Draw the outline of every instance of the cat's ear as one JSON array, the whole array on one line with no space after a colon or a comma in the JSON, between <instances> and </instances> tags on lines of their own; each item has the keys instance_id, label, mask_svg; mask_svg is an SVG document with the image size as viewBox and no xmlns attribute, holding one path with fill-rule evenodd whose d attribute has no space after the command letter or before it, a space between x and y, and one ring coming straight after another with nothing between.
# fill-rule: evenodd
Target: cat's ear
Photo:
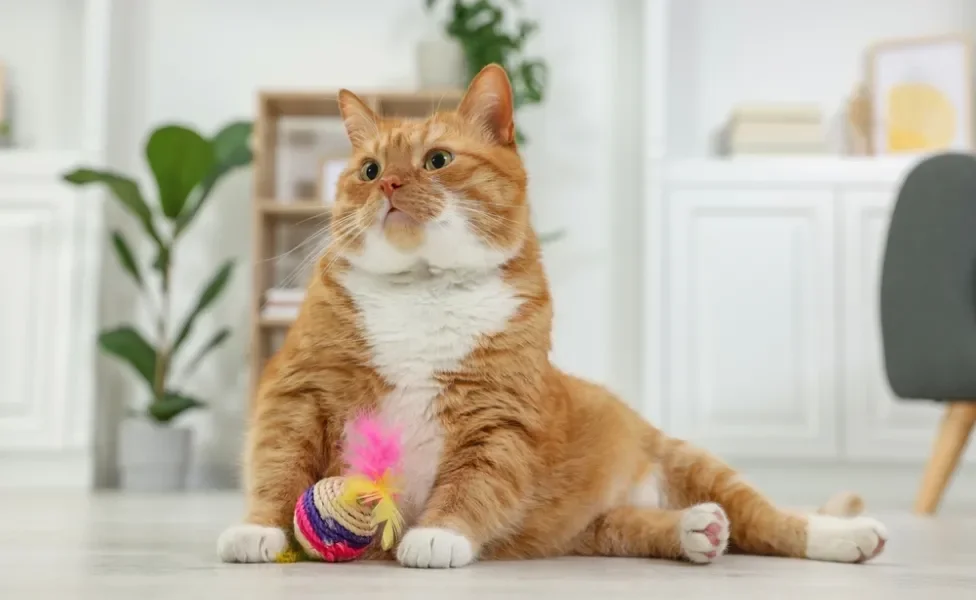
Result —
<instances>
[{"instance_id":1,"label":"cat's ear","mask_svg":"<svg viewBox=\"0 0 976 600\"><path fill-rule=\"evenodd\" d=\"M488 64L471 81L458 109L458 113L463 117L483 127L493 140L502 145L512 145L515 141L514 112L512 87L506 72L502 67L496 64Z\"/></svg>"},{"instance_id":2,"label":"cat's ear","mask_svg":"<svg viewBox=\"0 0 976 600\"><path fill-rule=\"evenodd\" d=\"M351 91L342 88L338 94L338 106L349 140L354 147L360 146L366 141L376 136L378 132L378 117L368 105Z\"/></svg>"}]
</instances>

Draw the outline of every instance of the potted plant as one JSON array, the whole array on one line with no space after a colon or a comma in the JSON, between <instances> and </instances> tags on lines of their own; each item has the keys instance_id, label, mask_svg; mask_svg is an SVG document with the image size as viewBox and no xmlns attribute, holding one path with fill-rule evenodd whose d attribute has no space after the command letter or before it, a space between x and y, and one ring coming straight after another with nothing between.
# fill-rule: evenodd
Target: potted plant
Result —
<instances>
[{"instance_id":1,"label":"potted plant","mask_svg":"<svg viewBox=\"0 0 976 600\"><path fill-rule=\"evenodd\" d=\"M493 0L451 0L448 19L443 24L444 34L459 45L464 59L465 76L459 87L465 87L483 67L493 63L501 65L507 72L512 84L515 110L527 105L536 104L543 102L549 67L540 59L524 56L524 48L528 40L538 30L538 23L524 19L518 19L512 31L505 28L506 15L501 2ZM438 0L425 0L426 11L432 12L438 4ZM439 60L435 54L422 53L421 60ZM516 130L516 140L520 145L526 141L524 135ZM422 74L435 69L421 64L420 69ZM447 58L439 59L451 66L450 54L446 54ZM509 0L510 4L517 5L517 0Z\"/></svg>"},{"instance_id":2,"label":"potted plant","mask_svg":"<svg viewBox=\"0 0 976 600\"><path fill-rule=\"evenodd\" d=\"M147 336L131 323L101 331L97 342L103 352L125 363L146 387L148 400L145 410L125 418L120 426L118 460L123 488L142 490L174 490L184 488L192 445L191 430L173 426L173 420L184 412L204 406L204 402L184 391L185 378L211 352L226 342L231 332L225 328L210 335L187 362L182 382L174 376L175 358L185 349L199 317L214 304L229 282L235 261L227 260L207 282L190 310L178 321L172 320L174 257L177 246L221 179L227 174L252 162L250 140L252 125L248 122L234 122L219 130L211 139L181 125L164 125L152 131L145 145L145 156L156 183L155 204L151 206L133 178L107 170L79 168L63 175L65 181L78 186L102 185L137 222L153 257L151 263L138 255L120 230L111 231L110 240L117 259L153 312L154 332Z\"/></svg>"}]
</instances>

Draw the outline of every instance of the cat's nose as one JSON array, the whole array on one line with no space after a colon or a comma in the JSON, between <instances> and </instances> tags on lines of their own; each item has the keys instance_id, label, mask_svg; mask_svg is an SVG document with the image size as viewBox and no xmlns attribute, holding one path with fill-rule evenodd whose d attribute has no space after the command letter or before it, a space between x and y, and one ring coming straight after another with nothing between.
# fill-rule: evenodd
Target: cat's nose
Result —
<instances>
[{"instance_id":1,"label":"cat's nose","mask_svg":"<svg viewBox=\"0 0 976 600\"><path fill-rule=\"evenodd\" d=\"M388 199L391 198L395 190L403 186L402 182L399 177L392 175L391 175L380 178L379 184L383 192Z\"/></svg>"}]
</instances>

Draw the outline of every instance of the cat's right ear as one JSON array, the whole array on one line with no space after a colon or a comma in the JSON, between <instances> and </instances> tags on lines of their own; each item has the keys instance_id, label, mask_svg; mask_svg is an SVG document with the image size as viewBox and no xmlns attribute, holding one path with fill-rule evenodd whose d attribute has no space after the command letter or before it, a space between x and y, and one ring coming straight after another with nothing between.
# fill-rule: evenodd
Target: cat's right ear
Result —
<instances>
[{"instance_id":1,"label":"cat's right ear","mask_svg":"<svg viewBox=\"0 0 976 600\"><path fill-rule=\"evenodd\" d=\"M352 92L342 88L338 94L338 106L349 140L354 147L360 146L368 140L374 138L378 132L378 117L368 105Z\"/></svg>"},{"instance_id":2,"label":"cat's right ear","mask_svg":"<svg viewBox=\"0 0 976 600\"><path fill-rule=\"evenodd\" d=\"M482 127L495 142L508 147L515 144L513 93L510 81L505 70L499 64L488 64L472 80L459 105L458 113Z\"/></svg>"}]
</instances>

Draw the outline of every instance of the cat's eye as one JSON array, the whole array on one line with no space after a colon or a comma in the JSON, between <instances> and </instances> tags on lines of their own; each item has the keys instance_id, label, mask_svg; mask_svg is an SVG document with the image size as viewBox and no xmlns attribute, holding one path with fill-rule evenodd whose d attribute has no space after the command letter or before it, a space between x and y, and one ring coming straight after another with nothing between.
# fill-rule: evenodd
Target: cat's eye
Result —
<instances>
[{"instance_id":1,"label":"cat's eye","mask_svg":"<svg viewBox=\"0 0 976 600\"><path fill-rule=\"evenodd\" d=\"M361 167L360 172L360 176L363 181L373 181L378 177L380 170L379 164L375 161L371 160L367 160Z\"/></svg>"},{"instance_id":2,"label":"cat's eye","mask_svg":"<svg viewBox=\"0 0 976 600\"><path fill-rule=\"evenodd\" d=\"M436 170L444 167L451 163L453 159L453 155L449 152L445 150L433 150L428 154L423 167L427 170Z\"/></svg>"}]
</instances>

